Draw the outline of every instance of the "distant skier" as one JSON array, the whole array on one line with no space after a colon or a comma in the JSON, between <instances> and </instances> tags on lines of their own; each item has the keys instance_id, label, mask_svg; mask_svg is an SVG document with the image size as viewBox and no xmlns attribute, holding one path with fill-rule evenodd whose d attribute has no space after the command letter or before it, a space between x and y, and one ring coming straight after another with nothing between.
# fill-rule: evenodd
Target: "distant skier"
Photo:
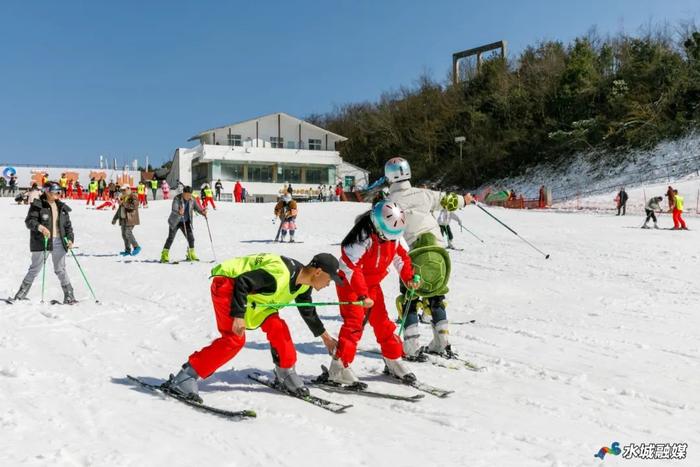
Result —
<instances>
[{"instance_id":1,"label":"distant skier","mask_svg":"<svg viewBox=\"0 0 700 467\"><path fill-rule=\"evenodd\" d=\"M430 212L444 208L454 211L474 201L470 193L462 196L452 193L444 193L427 189L415 188L411 186L411 171L409 162L399 156L389 160L385 165L385 177L389 184L389 199L399 204L406 213L406 228L404 236L411 249L410 253L413 265L422 277L424 285L417 290L418 297L409 303L407 308L399 312L407 313L403 347L407 358L420 360L424 359L423 352L452 356L453 352L449 342L449 328L444 298L448 290L450 263L449 255L444 248L445 243L442 237L438 223ZM426 348L419 345L419 336L417 306L419 301L427 303L431 311L432 319L433 339ZM435 260L444 262L443 267L439 268L434 267ZM440 277L439 271L448 271Z\"/></svg>"},{"instance_id":2,"label":"distant skier","mask_svg":"<svg viewBox=\"0 0 700 467\"><path fill-rule=\"evenodd\" d=\"M67 194L67 190L68 180L65 173L62 173L60 178L59 179L59 185L61 189L62 193L62 197L65 198Z\"/></svg>"},{"instance_id":3,"label":"distant skier","mask_svg":"<svg viewBox=\"0 0 700 467\"><path fill-rule=\"evenodd\" d=\"M168 180L163 180L161 184L161 188L164 200L168 200L169 199L170 187L167 181Z\"/></svg>"},{"instance_id":4,"label":"distant skier","mask_svg":"<svg viewBox=\"0 0 700 467\"><path fill-rule=\"evenodd\" d=\"M220 201L221 197L221 192L223 187L222 183L220 179L219 178L215 184L215 196L217 201Z\"/></svg>"},{"instance_id":5,"label":"distant skier","mask_svg":"<svg viewBox=\"0 0 700 467\"><path fill-rule=\"evenodd\" d=\"M674 196L675 198L674 189L670 186L669 185L667 190L666 195L668 198L669 212L672 212L675 207L675 201Z\"/></svg>"},{"instance_id":6,"label":"distant skier","mask_svg":"<svg viewBox=\"0 0 700 467\"><path fill-rule=\"evenodd\" d=\"M655 214L655 210L661 212L661 208L659 203L663 200L663 197L659 196L657 197L652 197L646 204L645 208L646 218L644 223L641 228L646 229L650 228L648 225L649 220L653 220L654 229L658 229L657 218Z\"/></svg>"},{"instance_id":7,"label":"distant skier","mask_svg":"<svg viewBox=\"0 0 700 467\"><path fill-rule=\"evenodd\" d=\"M119 207L112 220L113 225L119 222L121 232L125 247L124 251L119 254L123 256L135 256L140 253L141 248L134 236L133 231L134 227L140 224L139 211L139 201L137 196L131 192L131 188L127 185L124 185L121 190L122 194L119 200Z\"/></svg>"},{"instance_id":8,"label":"distant skier","mask_svg":"<svg viewBox=\"0 0 700 467\"><path fill-rule=\"evenodd\" d=\"M214 200L214 196L211 188L208 183L202 185L201 193L201 197L203 201L203 207L206 208L210 204L215 211L216 207Z\"/></svg>"},{"instance_id":9,"label":"distant skier","mask_svg":"<svg viewBox=\"0 0 700 467\"><path fill-rule=\"evenodd\" d=\"M77 182L76 180L76 186L77 198L80 200L84 199L83 198L83 187L78 180Z\"/></svg>"},{"instance_id":10,"label":"distant skier","mask_svg":"<svg viewBox=\"0 0 700 467\"><path fill-rule=\"evenodd\" d=\"M616 198L617 204L617 216L624 216L626 213L626 204L628 200L628 195L626 192L624 187L622 187L619 192Z\"/></svg>"},{"instance_id":11,"label":"distant skier","mask_svg":"<svg viewBox=\"0 0 700 467\"><path fill-rule=\"evenodd\" d=\"M181 370L164 384L166 388L192 400L203 401L198 394L197 379L206 378L237 355L246 342L245 331L260 328L266 333L275 366L274 372L277 384L293 394L305 395L310 392L295 370L297 354L286 322L280 317L278 308L265 305L298 302L311 302L313 290L321 290L328 286L331 280L339 284L338 261L333 255L325 253L316 254L307 266L293 259L273 254L260 253L229 259L211 269L212 280L211 293L218 331L222 334L208 346L191 354ZM299 307L299 312L314 336L321 337L329 353L333 353L338 342L330 336L318 316L315 307Z\"/></svg>"},{"instance_id":12,"label":"distant skier","mask_svg":"<svg viewBox=\"0 0 700 467\"><path fill-rule=\"evenodd\" d=\"M419 284L412 281L414 276L411 260L408 254L408 246L402 236L406 225L404 211L395 203L384 200L374 205L371 210L359 216L354 226L341 242L341 284L336 285L338 297L341 302L363 302L363 306L353 305L340 305L340 313L344 321L339 333L337 349L331 360L328 379L339 384L352 385L360 382L350 367L355 357L358 345L367 321L372 327L388 372L402 380L413 381L416 377L402 363L403 348L401 339L395 332L396 326L388 315L381 283L388 273L392 263L397 270L403 284L410 288L416 288Z\"/></svg>"},{"instance_id":13,"label":"distant skier","mask_svg":"<svg viewBox=\"0 0 700 467\"><path fill-rule=\"evenodd\" d=\"M234 199L236 203L240 203L242 199L242 186L239 180L235 183L233 195L234 193Z\"/></svg>"},{"instance_id":14,"label":"distant skier","mask_svg":"<svg viewBox=\"0 0 700 467\"><path fill-rule=\"evenodd\" d=\"M24 223L30 232L31 265L18 290L13 300L25 300L35 279L45 265L47 255L51 255L55 273L59 279L64 295L64 304L73 304L77 302L75 298L73 289L65 267L65 257L68 250L72 248L74 236L70 215L71 207L59 200L62 193L61 187L56 182L50 182L44 187L42 196L31 203Z\"/></svg>"},{"instance_id":15,"label":"distant skier","mask_svg":"<svg viewBox=\"0 0 700 467\"><path fill-rule=\"evenodd\" d=\"M91 178L91 180L88 186L88 196L86 204L86 206L89 206L92 201L93 208L95 205L95 201L97 196L98 190L98 182L94 179L96 178Z\"/></svg>"},{"instance_id":16,"label":"distant skier","mask_svg":"<svg viewBox=\"0 0 700 467\"><path fill-rule=\"evenodd\" d=\"M674 230L688 230L685 222L682 217L682 215L684 208L684 197L678 194L678 189L673 189L674 199L673 217L674 225Z\"/></svg>"},{"instance_id":17,"label":"distant skier","mask_svg":"<svg viewBox=\"0 0 700 467\"><path fill-rule=\"evenodd\" d=\"M138 183L137 187L137 191L139 203L145 207L147 207L147 203L146 186L143 180L142 180Z\"/></svg>"},{"instance_id":18,"label":"distant skier","mask_svg":"<svg viewBox=\"0 0 700 467\"><path fill-rule=\"evenodd\" d=\"M447 238L447 248L454 249L455 248L452 242L454 238L450 225L450 221L455 220L462 229L463 225L461 219L454 213L443 207L439 212L437 219L438 224L442 235Z\"/></svg>"},{"instance_id":19,"label":"distant skier","mask_svg":"<svg viewBox=\"0 0 700 467\"><path fill-rule=\"evenodd\" d=\"M284 242L287 234L289 231L290 238L289 242L294 244L295 240L294 238L296 229L296 218L298 213L297 202L292 199L292 195L288 193L285 193L275 206L274 211L275 216L279 218L281 223L281 235L280 242Z\"/></svg>"},{"instance_id":20,"label":"distant skier","mask_svg":"<svg viewBox=\"0 0 700 467\"><path fill-rule=\"evenodd\" d=\"M189 186L185 186L182 193L175 196L172 203L171 212L168 220L169 228L169 232L161 254L160 263L169 263L169 250L178 231L182 232L187 239L188 247L186 259L189 261L199 261L194 248L195 241L192 222L195 211L206 217L207 213L196 201L192 195L192 188Z\"/></svg>"},{"instance_id":21,"label":"distant skier","mask_svg":"<svg viewBox=\"0 0 700 467\"><path fill-rule=\"evenodd\" d=\"M157 179L154 176L150 181L150 187L152 192L153 200L156 200L157 197L158 183Z\"/></svg>"}]
</instances>

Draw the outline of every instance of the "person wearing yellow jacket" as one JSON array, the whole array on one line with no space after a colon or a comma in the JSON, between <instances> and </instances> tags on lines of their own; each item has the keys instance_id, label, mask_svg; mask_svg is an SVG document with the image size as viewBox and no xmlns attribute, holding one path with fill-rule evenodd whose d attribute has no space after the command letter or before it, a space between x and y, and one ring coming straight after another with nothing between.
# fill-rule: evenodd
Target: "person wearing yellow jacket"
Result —
<instances>
[{"instance_id":1,"label":"person wearing yellow jacket","mask_svg":"<svg viewBox=\"0 0 700 467\"><path fill-rule=\"evenodd\" d=\"M158 187L158 183L157 179L153 178L150 181L150 187L152 191L153 199L154 200L156 200Z\"/></svg>"},{"instance_id":2,"label":"person wearing yellow jacket","mask_svg":"<svg viewBox=\"0 0 700 467\"><path fill-rule=\"evenodd\" d=\"M310 302L312 290L320 290L328 286L332 280L336 283L341 283L338 258L328 253L319 253L306 265L293 259L271 253L259 253L230 259L219 264L211 270L212 281L211 292L217 326L221 336L202 349L191 354L176 376L171 375L163 387L186 398L201 402L198 390L197 379L208 377L234 357L244 347L246 330L262 329L266 334L270 345L275 368L276 384L288 392L299 395L308 395L308 389L295 370L297 355L287 324L280 316L279 304ZM334 352L338 342L328 334L314 307L299 307L299 310L305 322L315 337L320 337L330 354Z\"/></svg>"},{"instance_id":3,"label":"person wearing yellow jacket","mask_svg":"<svg viewBox=\"0 0 700 467\"><path fill-rule=\"evenodd\" d=\"M204 183L201 188L201 195L203 207L207 208L208 204L211 204L212 208L216 211L216 207L214 201L214 195L212 190L208 183Z\"/></svg>"},{"instance_id":4,"label":"person wearing yellow jacket","mask_svg":"<svg viewBox=\"0 0 700 467\"><path fill-rule=\"evenodd\" d=\"M137 186L137 192L139 203L145 207L147 207L146 185L145 185L143 180L141 180Z\"/></svg>"},{"instance_id":5,"label":"person wearing yellow jacket","mask_svg":"<svg viewBox=\"0 0 700 467\"><path fill-rule=\"evenodd\" d=\"M97 196L98 188L98 182L94 179L96 178L91 178L91 180L89 184L88 185L88 194L87 203L85 204L89 205L92 201L93 208L95 205L95 201Z\"/></svg>"},{"instance_id":6,"label":"person wearing yellow jacket","mask_svg":"<svg viewBox=\"0 0 700 467\"><path fill-rule=\"evenodd\" d=\"M59 181L59 185L62 193L62 197L65 198L66 196L68 181L65 173L62 173L60 178Z\"/></svg>"},{"instance_id":7,"label":"person wearing yellow jacket","mask_svg":"<svg viewBox=\"0 0 700 467\"><path fill-rule=\"evenodd\" d=\"M678 194L678 190L674 188L674 200L673 217L674 225L673 230L688 230L685 222L682 217L682 215L684 208L684 198Z\"/></svg>"}]
</instances>

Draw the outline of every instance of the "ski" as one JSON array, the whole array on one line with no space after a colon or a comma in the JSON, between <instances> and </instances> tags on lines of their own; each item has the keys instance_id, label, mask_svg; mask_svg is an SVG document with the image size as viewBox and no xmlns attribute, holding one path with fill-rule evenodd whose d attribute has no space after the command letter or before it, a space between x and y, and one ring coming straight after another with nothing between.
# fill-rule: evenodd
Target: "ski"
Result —
<instances>
[{"instance_id":1,"label":"ski","mask_svg":"<svg viewBox=\"0 0 700 467\"><path fill-rule=\"evenodd\" d=\"M453 393L455 391L442 389L422 382L418 380L405 380L389 374L385 369L384 374L390 377L394 380L397 380L401 383L412 387L420 391L425 392L439 398L446 398L448 395Z\"/></svg>"},{"instance_id":2,"label":"ski","mask_svg":"<svg viewBox=\"0 0 700 467\"><path fill-rule=\"evenodd\" d=\"M463 366L466 369L477 372L483 371L487 368L478 365L468 360L461 358L456 354L451 352L448 354L441 354L424 351L422 355L426 357L427 361L435 365L450 368L455 368L446 365L446 362L451 361L460 362Z\"/></svg>"},{"instance_id":3,"label":"ski","mask_svg":"<svg viewBox=\"0 0 700 467\"><path fill-rule=\"evenodd\" d=\"M229 411L217 408L193 401L180 396L157 385L146 383L135 377L127 375L128 379L141 387L167 396L184 403L192 407L212 414L232 419L256 418L256 412L252 410Z\"/></svg>"},{"instance_id":4,"label":"ski","mask_svg":"<svg viewBox=\"0 0 700 467\"><path fill-rule=\"evenodd\" d=\"M266 376L258 372L253 372L255 373L248 374L248 378L253 380L283 394L302 400L316 406L335 413L343 413L348 408L352 407L352 405L343 405L311 395L306 396L294 394L282 388Z\"/></svg>"},{"instance_id":5,"label":"ski","mask_svg":"<svg viewBox=\"0 0 700 467\"><path fill-rule=\"evenodd\" d=\"M380 398L387 399L410 402L417 402L425 396L421 394L410 396L404 396L396 394L368 390L366 383L360 383L351 386L334 383L328 380L328 371L326 367L322 366L323 373L318 377L308 383L321 389L327 392L332 392L346 394L356 394L374 398Z\"/></svg>"},{"instance_id":6,"label":"ski","mask_svg":"<svg viewBox=\"0 0 700 467\"><path fill-rule=\"evenodd\" d=\"M446 247L447 250L462 251L464 251L464 248L450 247Z\"/></svg>"},{"instance_id":7,"label":"ski","mask_svg":"<svg viewBox=\"0 0 700 467\"><path fill-rule=\"evenodd\" d=\"M13 305L15 300L13 298L9 297L7 298L3 298L2 301L9 305Z\"/></svg>"}]
</instances>

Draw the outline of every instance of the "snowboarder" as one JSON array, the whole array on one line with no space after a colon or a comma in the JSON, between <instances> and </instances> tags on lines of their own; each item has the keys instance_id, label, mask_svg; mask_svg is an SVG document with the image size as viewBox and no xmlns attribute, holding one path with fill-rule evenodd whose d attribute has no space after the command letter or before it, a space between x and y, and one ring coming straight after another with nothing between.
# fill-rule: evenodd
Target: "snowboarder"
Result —
<instances>
[{"instance_id":1,"label":"snowboarder","mask_svg":"<svg viewBox=\"0 0 700 467\"><path fill-rule=\"evenodd\" d=\"M125 247L124 251L119 254L123 256L135 256L139 254L141 249L133 234L133 230L135 226L140 224L139 213L139 201L137 196L131 192L131 188L127 185L122 186L122 193L119 202L119 206L112 220L113 225L119 222L121 232Z\"/></svg>"},{"instance_id":2,"label":"snowboarder","mask_svg":"<svg viewBox=\"0 0 700 467\"><path fill-rule=\"evenodd\" d=\"M192 221L195 209L200 214L206 217L207 213L193 198L192 193L192 188L189 186L185 186L182 193L175 196L172 203L171 213L168 219L169 229L169 233L161 254L160 263L169 263L169 250L178 231L181 231L187 239L188 245L187 255L186 257L187 261L199 261L194 249L194 243L193 226Z\"/></svg>"},{"instance_id":3,"label":"snowboarder","mask_svg":"<svg viewBox=\"0 0 700 467\"><path fill-rule=\"evenodd\" d=\"M73 304L77 302L75 298L73 289L65 268L65 258L67 251L72 248L74 237L70 215L71 207L59 200L62 193L60 185L54 182L49 182L44 188L42 196L31 203L24 223L30 232L31 265L18 290L13 300L25 300L34 280L45 266L47 255L51 255L55 273L59 279L64 295L64 304Z\"/></svg>"},{"instance_id":4,"label":"snowboarder","mask_svg":"<svg viewBox=\"0 0 700 467\"><path fill-rule=\"evenodd\" d=\"M427 189L413 188L410 183L411 171L408 161L398 156L389 160L385 165L385 176L389 184L389 200L399 204L405 211L407 224L404 236L410 248L410 254L414 267L421 276L424 285L417 290L418 297L412 300L400 313L407 313L403 345L405 356L410 359L423 359L422 352L452 355L452 349L449 343L449 327L444 299L448 290L449 274L451 263L437 222L431 213L443 207L452 212L473 202L473 197L469 194L462 196L452 193L444 193ZM419 345L419 338L417 306L419 301L423 303L427 302L432 318L433 339L426 348ZM434 267L435 262L443 262L443 267Z\"/></svg>"},{"instance_id":5,"label":"snowboarder","mask_svg":"<svg viewBox=\"0 0 700 467\"><path fill-rule=\"evenodd\" d=\"M407 245L402 237L405 226L405 214L397 204L383 199L373 206L371 210L359 216L354 226L341 243L341 284L336 285L338 297L341 302L363 302L363 305L340 305L340 311L343 322L338 338L338 345L329 367L329 379L337 384L353 385L360 382L351 368L364 327L367 322L372 326L388 372L402 380L411 381L417 379L402 363L403 348L400 337L395 334L396 325L388 316L381 284L392 264L396 267L402 281L407 287L415 288L419 285L413 282L414 275Z\"/></svg>"},{"instance_id":6,"label":"snowboarder","mask_svg":"<svg viewBox=\"0 0 700 467\"><path fill-rule=\"evenodd\" d=\"M284 242L287 232L289 232L290 238L289 242L294 243L294 239L296 228L295 220L298 213L297 202L292 199L292 195L288 193L285 193L275 206L274 211L275 216L279 218L281 223L280 230L281 228L281 235L280 242Z\"/></svg>"},{"instance_id":7,"label":"snowboarder","mask_svg":"<svg viewBox=\"0 0 700 467\"><path fill-rule=\"evenodd\" d=\"M220 201L221 197L221 191L223 187L223 186L220 179L217 179L217 181L215 184L215 196L217 201Z\"/></svg>"},{"instance_id":8,"label":"snowboarder","mask_svg":"<svg viewBox=\"0 0 700 467\"><path fill-rule=\"evenodd\" d=\"M648 223L650 219L653 220L654 229L658 229L657 219L655 213L657 211L661 212L661 208L659 203L663 200L663 197L659 196L657 197L652 197L647 203L645 207L646 217L644 224L641 228L645 229L649 229Z\"/></svg>"},{"instance_id":9,"label":"snowboarder","mask_svg":"<svg viewBox=\"0 0 700 467\"><path fill-rule=\"evenodd\" d=\"M146 187L143 180L141 180L137 186L137 190L138 198L139 202L145 207L147 207Z\"/></svg>"},{"instance_id":10,"label":"snowboarder","mask_svg":"<svg viewBox=\"0 0 700 467\"><path fill-rule=\"evenodd\" d=\"M214 196L209 184L206 183L202 185L201 192L201 197L203 201L203 207L206 208L210 204L215 211L216 207L214 201Z\"/></svg>"},{"instance_id":11,"label":"snowboarder","mask_svg":"<svg viewBox=\"0 0 700 467\"><path fill-rule=\"evenodd\" d=\"M673 193L674 197L673 198L675 204L673 210L673 216L674 226L673 230L688 230L685 222L682 217L682 215L684 208L684 197L678 194L678 190L674 188Z\"/></svg>"},{"instance_id":12,"label":"snowboarder","mask_svg":"<svg viewBox=\"0 0 700 467\"><path fill-rule=\"evenodd\" d=\"M626 204L628 200L628 195L623 186L616 197L617 203L617 216L624 216L626 213ZM621 213L622 210L622 215Z\"/></svg>"},{"instance_id":13,"label":"snowboarder","mask_svg":"<svg viewBox=\"0 0 700 467\"><path fill-rule=\"evenodd\" d=\"M155 177L150 180L150 187L152 192L153 198L153 200L156 200L158 187L158 182L156 178Z\"/></svg>"},{"instance_id":14,"label":"snowboarder","mask_svg":"<svg viewBox=\"0 0 700 467\"><path fill-rule=\"evenodd\" d=\"M462 221L455 213L448 210L447 208L443 207L438 214L437 221L439 225L442 236L447 238L447 248L451 249L455 249L455 248L452 242L454 238L450 225L451 220L455 220L462 229L463 226Z\"/></svg>"},{"instance_id":15,"label":"snowboarder","mask_svg":"<svg viewBox=\"0 0 700 467\"><path fill-rule=\"evenodd\" d=\"M88 196L86 204L87 207L92 202L93 208L95 205L95 201L97 196L98 188L98 184L96 180L95 182L95 178L91 178L91 180L88 186Z\"/></svg>"},{"instance_id":16,"label":"snowboarder","mask_svg":"<svg viewBox=\"0 0 700 467\"><path fill-rule=\"evenodd\" d=\"M260 328L264 331L270 344L277 384L294 394L306 395L310 392L295 370L297 355L287 324L279 315L279 309L265 305L296 302L310 302L312 290L320 290L328 286L331 280L340 283L338 259L327 253L316 254L307 266L293 259L273 254L261 253L230 259L214 267L211 272L212 278L211 293L218 331L222 334L208 346L191 354L176 376L171 375L164 385L167 389L187 398L201 402L198 392L197 380L207 378L236 355L245 344L245 331ZM337 341L330 336L318 316L315 307L298 307L303 319L315 337L321 337L329 353L335 351Z\"/></svg>"}]
</instances>

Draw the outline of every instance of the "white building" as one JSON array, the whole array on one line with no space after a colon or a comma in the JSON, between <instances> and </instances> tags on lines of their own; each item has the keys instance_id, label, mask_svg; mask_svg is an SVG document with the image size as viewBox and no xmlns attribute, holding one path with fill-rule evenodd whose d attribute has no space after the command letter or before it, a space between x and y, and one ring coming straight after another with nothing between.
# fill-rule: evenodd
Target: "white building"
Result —
<instances>
[{"instance_id":1,"label":"white building","mask_svg":"<svg viewBox=\"0 0 700 467\"><path fill-rule=\"evenodd\" d=\"M335 145L348 139L285 113L274 113L249 120L204 131L190 138L189 141L199 141L198 145L192 148L177 148L167 180L172 187L176 186L178 181L197 189L204 183L214 184L219 178L223 185L223 191L229 200L236 181L240 181L249 194L249 199L257 201L271 201L276 199L283 185L288 182L293 186L295 194L303 198L305 194L312 196L319 185L335 185L342 181L347 192L353 184L359 187L368 184L368 172L353 165L344 163Z\"/></svg>"}]
</instances>

